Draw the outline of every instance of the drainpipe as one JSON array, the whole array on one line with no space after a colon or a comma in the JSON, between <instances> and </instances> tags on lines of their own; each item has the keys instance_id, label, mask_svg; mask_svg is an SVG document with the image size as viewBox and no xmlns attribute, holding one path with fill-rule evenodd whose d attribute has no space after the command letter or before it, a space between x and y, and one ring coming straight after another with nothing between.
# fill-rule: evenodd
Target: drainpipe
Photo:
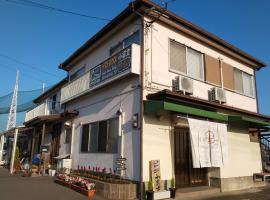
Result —
<instances>
[{"instance_id":1,"label":"drainpipe","mask_svg":"<svg viewBox=\"0 0 270 200\"><path fill-rule=\"evenodd\" d=\"M13 171L14 165L15 155L17 143L18 132L18 128L15 129L14 139L12 153L11 162L10 173L12 174L14 170Z\"/></svg>"},{"instance_id":2,"label":"drainpipe","mask_svg":"<svg viewBox=\"0 0 270 200\"><path fill-rule=\"evenodd\" d=\"M72 126L71 141L71 148L70 152L71 164L71 168L72 168L74 161L74 144L75 130L75 124L76 123L72 122Z\"/></svg>"},{"instance_id":3,"label":"drainpipe","mask_svg":"<svg viewBox=\"0 0 270 200\"><path fill-rule=\"evenodd\" d=\"M145 18L141 17L141 50L140 54L141 58L140 63L141 67L140 68L140 84L141 88L140 93L140 131L140 197L138 198L143 199L144 199L144 192L143 173L143 110L144 110L143 106L144 82L144 19Z\"/></svg>"}]
</instances>

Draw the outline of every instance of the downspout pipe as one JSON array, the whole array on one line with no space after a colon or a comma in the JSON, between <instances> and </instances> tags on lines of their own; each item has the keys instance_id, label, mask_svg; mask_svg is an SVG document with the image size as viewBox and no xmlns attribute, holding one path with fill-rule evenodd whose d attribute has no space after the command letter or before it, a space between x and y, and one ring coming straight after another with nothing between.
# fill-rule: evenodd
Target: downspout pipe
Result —
<instances>
[{"instance_id":1,"label":"downspout pipe","mask_svg":"<svg viewBox=\"0 0 270 200\"><path fill-rule=\"evenodd\" d=\"M141 56L140 63L140 88L141 86L140 95L140 135L140 197L138 198L143 199L144 199L144 192L143 173L143 114L144 108L143 108L144 82L144 19L142 15L141 20L141 41L140 58Z\"/></svg>"}]
</instances>

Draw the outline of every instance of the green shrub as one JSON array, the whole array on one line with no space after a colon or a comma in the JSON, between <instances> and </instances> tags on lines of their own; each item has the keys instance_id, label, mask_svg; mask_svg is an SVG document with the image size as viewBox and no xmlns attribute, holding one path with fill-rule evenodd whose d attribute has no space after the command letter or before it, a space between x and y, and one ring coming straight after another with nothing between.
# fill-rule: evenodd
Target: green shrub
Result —
<instances>
[{"instance_id":1,"label":"green shrub","mask_svg":"<svg viewBox=\"0 0 270 200\"><path fill-rule=\"evenodd\" d=\"M171 180L171 188L175 188L175 179L174 176Z\"/></svg>"},{"instance_id":2,"label":"green shrub","mask_svg":"<svg viewBox=\"0 0 270 200\"><path fill-rule=\"evenodd\" d=\"M20 152L18 147L16 147L15 151L15 155L14 162L16 163L20 163Z\"/></svg>"},{"instance_id":3,"label":"green shrub","mask_svg":"<svg viewBox=\"0 0 270 200\"><path fill-rule=\"evenodd\" d=\"M148 191L153 191L153 184L152 180L149 180L148 185Z\"/></svg>"}]
</instances>

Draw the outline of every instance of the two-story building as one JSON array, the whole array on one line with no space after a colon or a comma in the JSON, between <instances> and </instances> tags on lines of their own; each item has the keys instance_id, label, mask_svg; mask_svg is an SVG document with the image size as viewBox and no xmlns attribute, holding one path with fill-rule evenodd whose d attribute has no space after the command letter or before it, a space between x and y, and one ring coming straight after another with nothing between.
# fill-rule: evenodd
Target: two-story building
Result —
<instances>
[{"instance_id":1,"label":"two-story building","mask_svg":"<svg viewBox=\"0 0 270 200\"><path fill-rule=\"evenodd\" d=\"M76 116L72 113L72 120L62 120L59 155L69 153L72 160L72 168L83 166L98 167L117 170L117 158L122 157L126 158L125 178L145 183L154 178L149 164L154 162L160 170L160 179L154 184L160 184L161 188L168 187L171 179L175 177L177 188L200 186L204 185L218 187L223 191L253 187L253 174L263 172L259 142L254 142L250 140L251 133L258 133L270 125L270 117L259 114L256 81L256 71L266 66L264 63L212 34L180 17L149 1L143 0L136 0L70 56L59 67L68 72L68 80L61 84L60 101L62 112L78 112ZM65 122L71 126L71 140L70 149L66 151ZM44 125L44 120L38 120L40 130ZM25 123L30 124L36 123L33 119Z\"/></svg>"}]
</instances>

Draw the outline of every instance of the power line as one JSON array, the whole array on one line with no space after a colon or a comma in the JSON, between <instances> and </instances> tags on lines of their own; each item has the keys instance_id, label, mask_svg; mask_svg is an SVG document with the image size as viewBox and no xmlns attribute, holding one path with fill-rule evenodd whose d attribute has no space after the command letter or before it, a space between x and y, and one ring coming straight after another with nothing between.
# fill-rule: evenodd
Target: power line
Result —
<instances>
[{"instance_id":1,"label":"power line","mask_svg":"<svg viewBox=\"0 0 270 200\"><path fill-rule=\"evenodd\" d=\"M36 67L23 62L19 60L14 58L0 53L0 57L3 57L10 60L15 62L25 67L28 67L41 72L44 73L49 74L47 75L53 76L57 78L62 78L59 76L49 72Z\"/></svg>"},{"instance_id":2,"label":"power line","mask_svg":"<svg viewBox=\"0 0 270 200\"><path fill-rule=\"evenodd\" d=\"M28 74L23 71L22 73L21 71L21 74L25 74L24 75L29 77L30 78L34 79L39 82L42 83L44 83L49 84L49 83L38 78L32 75ZM15 70L16 70L18 69L9 65L1 64L0 62L0 67L1 67L8 70L13 72L14 71L9 68L11 68Z\"/></svg>"},{"instance_id":3,"label":"power line","mask_svg":"<svg viewBox=\"0 0 270 200\"><path fill-rule=\"evenodd\" d=\"M113 20L101 17L88 15L72 11L66 10L59 8L54 7L44 4L36 2L29 0L4 0L11 3L34 7L44 9L55 11L65 13L82 17L89 18L97 20L108 21L108 22Z\"/></svg>"}]
</instances>

